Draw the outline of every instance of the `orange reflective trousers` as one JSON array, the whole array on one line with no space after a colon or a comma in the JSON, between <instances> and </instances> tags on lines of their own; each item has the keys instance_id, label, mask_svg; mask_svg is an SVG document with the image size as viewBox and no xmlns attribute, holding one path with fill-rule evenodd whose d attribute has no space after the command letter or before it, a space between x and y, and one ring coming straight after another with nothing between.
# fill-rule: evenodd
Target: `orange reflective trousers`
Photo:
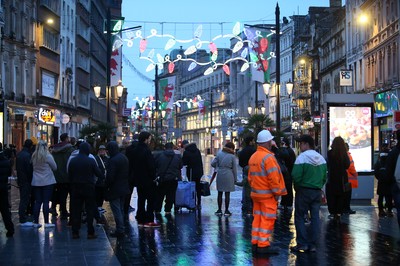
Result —
<instances>
[{"instance_id":1,"label":"orange reflective trousers","mask_svg":"<svg viewBox=\"0 0 400 266\"><path fill-rule=\"evenodd\" d=\"M265 247L270 246L270 238L273 231L276 218L277 208L277 202L274 197L265 199L259 200L253 198L253 214L252 233L252 237L251 241L253 245L257 245L259 247Z\"/></svg>"}]
</instances>

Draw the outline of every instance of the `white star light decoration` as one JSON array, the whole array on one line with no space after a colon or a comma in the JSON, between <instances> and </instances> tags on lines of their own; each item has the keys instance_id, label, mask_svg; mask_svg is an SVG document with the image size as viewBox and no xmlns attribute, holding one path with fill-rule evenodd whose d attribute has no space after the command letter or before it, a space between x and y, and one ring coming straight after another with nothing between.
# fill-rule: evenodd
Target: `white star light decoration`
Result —
<instances>
[{"instance_id":1,"label":"white star light decoration","mask_svg":"<svg viewBox=\"0 0 400 266\"><path fill-rule=\"evenodd\" d=\"M185 58L178 54L176 59L172 60L169 56L163 56L158 53L155 56L155 50L151 49L146 56L140 56L140 59L146 60L150 62L146 69L146 72L152 71L157 64L159 69L163 69L164 64L168 63L168 72L172 73L175 67L175 63L179 61L187 61L191 62L188 67L188 71L192 70L197 66L210 66L205 70L204 75L208 75L214 72L220 65L228 76L230 73L229 63L235 61L244 61L240 71L245 72L249 67L259 68L260 62L263 66L264 71L268 70L268 65L267 61L276 56L274 52L270 52L268 57L265 59L263 53L258 53L254 51L260 45L267 50L268 44L267 37L275 33L272 31L264 38L259 30L253 31L245 28L244 32L246 39L244 40L239 36L241 32L241 25L238 21L232 29L232 33L223 35L218 35L208 42L201 39L203 31L202 25L198 26L194 33L194 39L180 40L169 34L158 34L156 29L152 29L149 36L143 37L142 31L130 32L126 32L126 40L118 37L113 45L113 50L118 49L126 41L128 47L132 47L135 39L140 39L139 48L141 55L146 51L148 42L152 38L168 38L164 48L166 50L172 49L177 43L186 44L194 43L187 48L184 52L185 57L193 54L206 45L211 54L210 61L206 62L199 62L192 58ZM240 52L238 56L229 59L224 62L217 62L218 52L216 41L223 38L236 39L236 43L232 49L233 54ZM260 42L254 41L258 38L262 38ZM250 60L247 59L250 54ZM244 46L247 42L247 47Z\"/></svg>"}]
</instances>

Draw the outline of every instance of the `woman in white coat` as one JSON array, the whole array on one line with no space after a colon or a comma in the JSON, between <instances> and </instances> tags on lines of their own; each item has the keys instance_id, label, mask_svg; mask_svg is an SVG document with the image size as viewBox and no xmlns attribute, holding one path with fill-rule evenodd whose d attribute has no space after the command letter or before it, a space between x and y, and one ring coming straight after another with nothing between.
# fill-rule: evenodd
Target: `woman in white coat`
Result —
<instances>
[{"instance_id":1,"label":"woman in white coat","mask_svg":"<svg viewBox=\"0 0 400 266\"><path fill-rule=\"evenodd\" d=\"M217 169L217 176L216 180L218 195L217 201L218 203L218 209L215 215L222 215L222 196L225 191L225 216L230 216L231 212L229 211L230 197L230 192L235 191L235 184L237 180L237 169L236 158L234 154L235 150L235 146L232 142L228 142L222 150L218 152L216 157L212 160L211 166Z\"/></svg>"},{"instance_id":2,"label":"woman in white coat","mask_svg":"<svg viewBox=\"0 0 400 266\"><path fill-rule=\"evenodd\" d=\"M34 218L34 224L33 226L37 228L41 227L41 224L39 224L39 216L41 207L43 204L43 212L45 227L47 228L56 226L53 224L49 223L49 202L52 197L53 189L56 182L55 177L53 173L57 168L56 164L53 157L48 150L47 142L41 140L36 147L36 149L31 158L33 169L32 187L35 201L33 210Z\"/></svg>"}]
</instances>

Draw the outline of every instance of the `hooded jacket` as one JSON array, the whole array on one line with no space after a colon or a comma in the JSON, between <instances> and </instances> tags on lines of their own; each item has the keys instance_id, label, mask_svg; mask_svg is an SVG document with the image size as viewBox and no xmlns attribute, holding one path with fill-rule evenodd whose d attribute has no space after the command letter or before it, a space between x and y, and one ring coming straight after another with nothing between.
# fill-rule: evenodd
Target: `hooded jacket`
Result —
<instances>
[{"instance_id":1,"label":"hooded jacket","mask_svg":"<svg viewBox=\"0 0 400 266\"><path fill-rule=\"evenodd\" d=\"M70 143L66 142L61 142L53 146L52 154L55 162L56 162L57 166L57 170L54 171L54 173L57 183L68 183L69 179L67 171L67 163L69 158L71 154L75 149Z\"/></svg>"},{"instance_id":2,"label":"hooded jacket","mask_svg":"<svg viewBox=\"0 0 400 266\"><path fill-rule=\"evenodd\" d=\"M69 179L70 183L75 184L79 183L92 184L94 185L98 179L96 177L103 179L104 175L103 174L97 165L96 160L93 158L89 157L90 151L90 147L88 143L84 142L79 145L79 153L71 158L69 162L68 169Z\"/></svg>"},{"instance_id":3,"label":"hooded jacket","mask_svg":"<svg viewBox=\"0 0 400 266\"><path fill-rule=\"evenodd\" d=\"M24 184L30 184L32 181L33 169L31 161L31 154L32 156L30 149L26 147L25 147L17 154L16 163L16 167L18 179L17 182L19 186L23 185Z\"/></svg>"},{"instance_id":4,"label":"hooded jacket","mask_svg":"<svg viewBox=\"0 0 400 266\"><path fill-rule=\"evenodd\" d=\"M299 154L297 158L293 167L292 174L293 182L295 187L302 187L306 188L321 189L324 185L327 178L327 167L326 162L322 155L314 150L307 150Z\"/></svg>"},{"instance_id":5,"label":"hooded jacket","mask_svg":"<svg viewBox=\"0 0 400 266\"><path fill-rule=\"evenodd\" d=\"M187 165L187 172L186 174L189 179L193 181L200 180L204 173L203 170L203 164L201 154L195 143L191 143L186 146L182 158L183 165Z\"/></svg>"},{"instance_id":6,"label":"hooded jacket","mask_svg":"<svg viewBox=\"0 0 400 266\"><path fill-rule=\"evenodd\" d=\"M157 176L160 176L162 182L167 181L175 181L179 179L181 179L181 175L182 161L180 155L176 154L173 150L165 150L157 156L155 160L156 162Z\"/></svg>"},{"instance_id":7,"label":"hooded jacket","mask_svg":"<svg viewBox=\"0 0 400 266\"><path fill-rule=\"evenodd\" d=\"M106 171L107 173L105 181L106 190L106 194L105 196L107 200L113 200L122 197L124 197L130 193L128 181L129 171L129 163L127 157L119 151L118 142L112 141L107 144L107 149L109 153L110 158L109 158Z\"/></svg>"}]
</instances>

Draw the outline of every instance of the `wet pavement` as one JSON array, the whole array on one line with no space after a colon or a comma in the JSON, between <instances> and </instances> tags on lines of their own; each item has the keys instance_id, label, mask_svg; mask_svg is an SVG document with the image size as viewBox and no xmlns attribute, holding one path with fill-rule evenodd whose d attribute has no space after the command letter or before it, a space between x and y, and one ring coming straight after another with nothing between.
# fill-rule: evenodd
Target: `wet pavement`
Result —
<instances>
[{"instance_id":1,"label":"wet pavement","mask_svg":"<svg viewBox=\"0 0 400 266\"><path fill-rule=\"evenodd\" d=\"M217 208L217 193L213 184L211 196L203 198L201 211L176 213L167 216L162 212L158 218L162 224L161 228L139 228L135 219L135 212L130 212L125 237L116 239L107 236L114 227L112 215L108 203L104 204L107 223L105 227L96 227L97 239L91 240L86 239L86 225L82 226L80 239L72 239L71 231L65 220L53 219L57 226L51 229L21 228L18 224L18 190L12 187L12 213L16 231L13 238L6 238L3 223L0 223L0 265L400 265L400 236L396 217L379 218L375 199L369 205L352 205L357 214L343 216L341 225L329 220L326 206L321 207L321 231L316 253L291 253L289 247L296 245L293 213L279 210L275 226L272 243L280 249L279 255L271 256L254 256L251 251L251 217L241 215L241 187L231 194L231 217L219 217L214 214ZM137 197L135 193L131 204L136 208ZM205 162L207 176L211 172Z\"/></svg>"},{"instance_id":2,"label":"wet pavement","mask_svg":"<svg viewBox=\"0 0 400 266\"><path fill-rule=\"evenodd\" d=\"M329 220L326 206L321 208L320 216L322 221L321 232L316 253L302 253L298 254L290 252L289 247L296 245L295 236L294 218L291 212L279 211L272 242L280 248L280 254L273 256L253 256L251 250L251 217L241 216L241 190L232 193L231 206L232 217L219 217L214 214L217 208L216 191L212 191L212 195L203 199L203 207L201 212L185 212L168 215L163 214L159 217L162 227L157 229L139 228L134 218L134 212L130 214L129 225L127 232L127 237L120 239L111 239L111 244L119 260L122 265L400 265L400 241L398 225L395 217L378 218L376 206L353 206L357 214L342 216L342 224L336 224L333 220Z\"/></svg>"}]
</instances>

